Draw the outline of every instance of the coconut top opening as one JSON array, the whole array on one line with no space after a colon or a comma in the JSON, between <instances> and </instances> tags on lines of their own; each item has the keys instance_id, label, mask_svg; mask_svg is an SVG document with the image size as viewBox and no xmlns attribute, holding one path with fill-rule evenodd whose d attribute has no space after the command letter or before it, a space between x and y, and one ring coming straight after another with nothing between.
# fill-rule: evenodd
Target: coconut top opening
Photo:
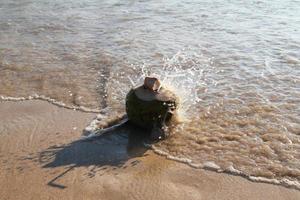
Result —
<instances>
[{"instance_id":1,"label":"coconut top opening","mask_svg":"<svg viewBox=\"0 0 300 200\"><path fill-rule=\"evenodd\" d=\"M160 101L174 101L175 103L176 99L177 99L175 94L169 90L166 89L162 87L160 82L157 78L153 77L146 77L143 85L136 88L134 90L135 93L138 98L145 101L151 101L155 100Z\"/></svg>"}]
</instances>

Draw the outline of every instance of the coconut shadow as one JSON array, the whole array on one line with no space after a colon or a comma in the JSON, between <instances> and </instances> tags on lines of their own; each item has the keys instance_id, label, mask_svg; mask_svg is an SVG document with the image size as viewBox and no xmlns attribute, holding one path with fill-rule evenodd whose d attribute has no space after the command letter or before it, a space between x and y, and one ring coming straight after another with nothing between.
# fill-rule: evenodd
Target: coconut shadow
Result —
<instances>
[{"instance_id":1,"label":"coconut shadow","mask_svg":"<svg viewBox=\"0 0 300 200\"><path fill-rule=\"evenodd\" d=\"M43 168L53 168L66 166L66 170L62 173L58 175L48 182L47 185L63 189L67 187L56 183L58 179L60 179L70 171L78 167L86 167L93 166L89 168L88 177L91 177L109 167L113 169L120 168L126 168L125 163L130 159L145 156L145 152L149 149L145 147L144 143L149 136L148 132L130 124L131 123L127 123L122 126L112 131L96 137L86 140L78 140L65 145L51 147L39 153L39 161L43 166ZM139 161L137 160L129 164L132 165L136 165Z\"/></svg>"}]
</instances>

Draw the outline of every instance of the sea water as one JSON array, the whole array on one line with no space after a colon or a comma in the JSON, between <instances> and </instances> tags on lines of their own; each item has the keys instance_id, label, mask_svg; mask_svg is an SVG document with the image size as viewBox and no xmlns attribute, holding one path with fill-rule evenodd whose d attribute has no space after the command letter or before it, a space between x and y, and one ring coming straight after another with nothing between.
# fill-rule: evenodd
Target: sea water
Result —
<instances>
[{"instance_id":1,"label":"sea water","mask_svg":"<svg viewBox=\"0 0 300 200\"><path fill-rule=\"evenodd\" d=\"M124 98L129 89L141 83L144 77L150 75L158 77L162 83L173 90L181 99L180 115L185 119L173 130L170 138L152 146L154 151L167 157L200 168L204 168L241 175L255 181L264 181L300 188L300 1L291 0L281 1L242 1L236 0L204 1L113 1L79 0L65 1L1 0L0 5L0 100L13 100L42 99L63 107L107 115L124 113Z\"/></svg>"}]
</instances>

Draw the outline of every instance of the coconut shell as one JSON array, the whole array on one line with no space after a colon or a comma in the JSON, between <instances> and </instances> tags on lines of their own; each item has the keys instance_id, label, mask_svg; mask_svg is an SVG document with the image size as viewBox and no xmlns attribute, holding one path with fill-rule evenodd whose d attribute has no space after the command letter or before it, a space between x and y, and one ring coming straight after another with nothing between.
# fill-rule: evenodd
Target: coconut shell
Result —
<instances>
[{"instance_id":1,"label":"coconut shell","mask_svg":"<svg viewBox=\"0 0 300 200\"><path fill-rule=\"evenodd\" d=\"M154 125L159 127L163 125L163 123L168 122L171 118L177 106L178 101L175 94L168 90L162 87L157 91L153 91L148 89L141 85L140 87L130 90L126 97L126 110L128 118L132 123L138 126L151 129Z\"/></svg>"}]
</instances>

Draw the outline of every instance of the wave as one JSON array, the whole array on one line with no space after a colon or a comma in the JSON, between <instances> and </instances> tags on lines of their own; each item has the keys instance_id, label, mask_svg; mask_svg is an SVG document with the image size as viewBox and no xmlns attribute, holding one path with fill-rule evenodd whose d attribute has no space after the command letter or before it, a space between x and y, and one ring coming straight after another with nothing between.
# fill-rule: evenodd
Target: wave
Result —
<instances>
[{"instance_id":1,"label":"wave","mask_svg":"<svg viewBox=\"0 0 300 200\"><path fill-rule=\"evenodd\" d=\"M93 113L99 113L102 111L98 109L93 109L82 106L80 106L68 105L64 103L51 98L43 95L41 95L36 94L31 96L25 97L16 97L4 96L0 96L0 101L18 101L35 100L39 100L46 101L52 104L63 108L75 110L84 112Z\"/></svg>"}]
</instances>

